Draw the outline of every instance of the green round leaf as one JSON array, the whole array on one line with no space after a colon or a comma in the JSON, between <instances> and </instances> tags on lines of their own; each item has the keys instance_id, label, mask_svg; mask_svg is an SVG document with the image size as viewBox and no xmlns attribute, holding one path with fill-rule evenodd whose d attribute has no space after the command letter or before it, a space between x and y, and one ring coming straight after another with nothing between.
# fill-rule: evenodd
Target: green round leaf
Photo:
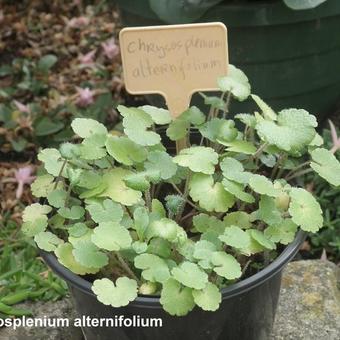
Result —
<instances>
[{"instance_id":1,"label":"green round leaf","mask_svg":"<svg viewBox=\"0 0 340 340\"><path fill-rule=\"evenodd\" d=\"M215 311L218 309L222 299L221 293L217 286L209 282L206 286L206 287L201 290L193 290L192 293L195 303L204 310L207 311Z\"/></svg>"},{"instance_id":2,"label":"green round leaf","mask_svg":"<svg viewBox=\"0 0 340 340\"><path fill-rule=\"evenodd\" d=\"M163 284L163 288L161 292L160 302L165 310L171 315L176 316L184 316L194 308L195 304L191 289L187 287L182 287L180 283L174 279L171 278Z\"/></svg>"},{"instance_id":3,"label":"green round leaf","mask_svg":"<svg viewBox=\"0 0 340 340\"><path fill-rule=\"evenodd\" d=\"M90 241L80 241L74 244L74 248L72 252L74 256L75 260L83 266L93 268L102 268L108 264L108 259L107 255L99 251L99 249Z\"/></svg>"},{"instance_id":4,"label":"green round leaf","mask_svg":"<svg viewBox=\"0 0 340 340\"><path fill-rule=\"evenodd\" d=\"M136 281L126 277L121 277L116 280L115 284L110 280L106 278L100 279L95 280L92 286L92 291L97 295L97 299L102 303L106 305L110 305L116 308L126 306L132 301L136 299L138 291Z\"/></svg>"},{"instance_id":5,"label":"green round leaf","mask_svg":"<svg viewBox=\"0 0 340 340\"><path fill-rule=\"evenodd\" d=\"M108 132L105 126L95 120L88 118L77 118L72 121L71 126L73 130L76 134L82 138L86 138L91 137L94 135L107 135Z\"/></svg>"},{"instance_id":6,"label":"green round leaf","mask_svg":"<svg viewBox=\"0 0 340 340\"><path fill-rule=\"evenodd\" d=\"M194 174L190 180L189 189L190 187L189 193L192 198L195 202L199 202L200 207L207 211L226 212L229 208L233 206L235 202L234 196L229 193L224 189L222 184L218 182L214 184L214 180L212 176L201 174Z\"/></svg>"},{"instance_id":7,"label":"green round leaf","mask_svg":"<svg viewBox=\"0 0 340 340\"><path fill-rule=\"evenodd\" d=\"M188 287L197 289L201 289L205 287L208 281L208 275L201 269L200 269L198 265L187 261L185 261L178 266L172 269L171 273L176 280L184 285Z\"/></svg>"},{"instance_id":8,"label":"green round leaf","mask_svg":"<svg viewBox=\"0 0 340 340\"><path fill-rule=\"evenodd\" d=\"M173 161L183 167L188 167L191 171L196 172L200 172L206 174L213 174L215 171L215 166L218 162L218 155L213 149L209 147L199 146L195 146L193 147L187 148L180 151L179 155L175 156L173 159Z\"/></svg>"},{"instance_id":9,"label":"green round leaf","mask_svg":"<svg viewBox=\"0 0 340 340\"><path fill-rule=\"evenodd\" d=\"M213 270L219 275L229 280L233 280L239 278L242 274L240 265L235 258L231 255L221 251L217 251L219 252L214 252L212 255L211 261L215 267L214 268Z\"/></svg>"},{"instance_id":10,"label":"green round leaf","mask_svg":"<svg viewBox=\"0 0 340 340\"><path fill-rule=\"evenodd\" d=\"M118 162L128 166L145 161L147 156L147 152L145 148L135 143L126 137L109 136L106 142L106 148L109 154Z\"/></svg>"},{"instance_id":11,"label":"green round leaf","mask_svg":"<svg viewBox=\"0 0 340 340\"><path fill-rule=\"evenodd\" d=\"M94 244L98 247L110 251L117 251L131 247L132 239L128 230L124 227L120 225L116 222L101 222L98 227L94 228L91 239Z\"/></svg>"},{"instance_id":12,"label":"green round leaf","mask_svg":"<svg viewBox=\"0 0 340 340\"><path fill-rule=\"evenodd\" d=\"M145 280L153 282L158 282L162 283L168 280L170 276L170 272L167 263L161 258L155 255L151 254L142 254L135 257L134 262L135 267L142 270L142 276Z\"/></svg>"},{"instance_id":13,"label":"green round leaf","mask_svg":"<svg viewBox=\"0 0 340 340\"><path fill-rule=\"evenodd\" d=\"M313 196L307 191L301 188L292 188L290 192L291 201L289 207L289 212L292 217L292 221L301 227L302 230L310 232L316 232L323 226L323 222L322 211L319 204Z\"/></svg>"},{"instance_id":14,"label":"green round leaf","mask_svg":"<svg viewBox=\"0 0 340 340\"><path fill-rule=\"evenodd\" d=\"M241 70L230 64L229 63L228 70L228 75L224 77L218 78L218 85L222 92L231 92L234 97L240 101L243 101L249 97L251 89L248 78Z\"/></svg>"}]
</instances>

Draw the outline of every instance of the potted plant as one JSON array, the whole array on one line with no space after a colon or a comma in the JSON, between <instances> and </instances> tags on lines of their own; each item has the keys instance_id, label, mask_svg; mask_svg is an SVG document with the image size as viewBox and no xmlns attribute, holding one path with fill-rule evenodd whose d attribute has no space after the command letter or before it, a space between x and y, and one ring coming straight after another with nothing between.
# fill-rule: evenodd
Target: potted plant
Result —
<instances>
[{"instance_id":1,"label":"potted plant","mask_svg":"<svg viewBox=\"0 0 340 340\"><path fill-rule=\"evenodd\" d=\"M173 339L265 339L269 337L279 293L282 268L297 252L306 232L317 232L323 225L322 212L315 198L305 189L292 186L292 181L309 166L332 184L340 184L339 178L333 177L333 172L340 170L340 165L331 152L321 147L322 140L315 130L317 120L303 109L286 109L276 113L256 95L251 95L261 112L235 115L235 121L228 118L228 108L231 98L245 100L250 94L250 86L247 78L241 71L230 65L228 76L217 79L222 92L221 97L205 97L211 108L207 116L193 106L172 122L169 111L150 106L134 107L117 106L123 118L124 134L109 133L105 126L92 119L76 118L71 126L79 138L79 143L63 143L59 149L43 149L38 156L45 170L32 185L32 193L42 200L25 208L22 230L34 238L45 260L68 284L80 315L104 318L101 327L83 327L87 339ZM176 155L169 153L169 145L159 133L165 125L169 141L186 140L187 146ZM106 327L105 318L135 320L133 325L115 323L116 327ZM148 320L161 320L162 327L145 327Z\"/></svg>"},{"instance_id":2,"label":"potted plant","mask_svg":"<svg viewBox=\"0 0 340 340\"><path fill-rule=\"evenodd\" d=\"M141 26L198 22L208 22L219 21L224 23L228 29L229 53L231 62L245 71L258 94L262 98L272 106L281 109L287 107L302 107L321 119L334 108L339 98L340 78L340 70L337 65L340 58L340 39L338 38L340 30L340 2L336 0L319 1L301 0L265 0L261 1L251 0L193 1L147 0L140 1L130 0L116 0L121 15L123 26ZM235 106L237 112L252 112L255 108L252 101L248 100ZM161 101L151 96L147 96L150 103L160 105ZM193 97L195 105L202 107L198 97Z\"/></svg>"}]
</instances>

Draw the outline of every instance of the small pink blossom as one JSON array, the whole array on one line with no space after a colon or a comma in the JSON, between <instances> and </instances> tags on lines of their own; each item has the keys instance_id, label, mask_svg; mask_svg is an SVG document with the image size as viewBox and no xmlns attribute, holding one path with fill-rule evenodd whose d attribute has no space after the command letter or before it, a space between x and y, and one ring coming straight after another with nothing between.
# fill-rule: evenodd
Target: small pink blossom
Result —
<instances>
[{"instance_id":1,"label":"small pink blossom","mask_svg":"<svg viewBox=\"0 0 340 340\"><path fill-rule=\"evenodd\" d=\"M330 151L333 153L335 153L340 147L340 138L338 137L336 129L333 123L329 120L330 129L331 131L332 143L333 145Z\"/></svg>"},{"instance_id":2,"label":"small pink blossom","mask_svg":"<svg viewBox=\"0 0 340 340\"><path fill-rule=\"evenodd\" d=\"M25 105L16 100L14 100L14 103L18 110L24 113L28 113L28 114L30 113L30 109L28 105Z\"/></svg>"},{"instance_id":3,"label":"small pink blossom","mask_svg":"<svg viewBox=\"0 0 340 340\"><path fill-rule=\"evenodd\" d=\"M108 59L112 59L116 57L119 53L120 50L118 45L115 43L115 39L113 37L105 42L104 41L101 45L103 49L104 54Z\"/></svg>"},{"instance_id":4,"label":"small pink blossom","mask_svg":"<svg viewBox=\"0 0 340 340\"><path fill-rule=\"evenodd\" d=\"M73 28L81 28L88 25L90 23L90 19L89 18L84 16L79 16L81 17L75 17L68 21L68 27Z\"/></svg>"},{"instance_id":5,"label":"small pink blossom","mask_svg":"<svg viewBox=\"0 0 340 340\"><path fill-rule=\"evenodd\" d=\"M78 97L76 102L78 106L85 107L93 103L94 101L94 91L93 91L88 88L81 88L77 87L77 97Z\"/></svg>"},{"instance_id":6,"label":"small pink blossom","mask_svg":"<svg viewBox=\"0 0 340 340\"><path fill-rule=\"evenodd\" d=\"M93 64L94 62L94 58L96 53L96 49L94 50L93 50L84 55L80 55L78 58L79 62L82 64Z\"/></svg>"},{"instance_id":7,"label":"small pink blossom","mask_svg":"<svg viewBox=\"0 0 340 340\"><path fill-rule=\"evenodd\" d=\"M25 166L27 167L19 168L19 169L15 171L15 179L18 184L16 192L16 197L18 200L22 196L25 183L26 184L31 184L35 178L35 176L32 176L32 170L31 166Z\"/></svg>"}]
</instances>

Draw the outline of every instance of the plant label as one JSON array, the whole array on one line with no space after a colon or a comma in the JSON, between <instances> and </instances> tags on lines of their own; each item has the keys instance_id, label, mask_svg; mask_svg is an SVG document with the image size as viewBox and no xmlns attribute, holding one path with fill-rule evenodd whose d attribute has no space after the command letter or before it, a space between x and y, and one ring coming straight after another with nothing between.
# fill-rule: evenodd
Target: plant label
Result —
<instances>
[{"instance_id":1,"label":"plant label","mask_svg":"<svg viewBox=\"0 0 340 340\"><path fill-rule=\"evenodd\" d=\"M126 28L120 31L120 42L125 83L127 91L132 94L145 94L158 93L164 96L168 107L174 119L189 107L192 94L198 91L211 91L218 90L217 83L217 78L227 74L228 61L227 34L227 28L221 22L211 23Z\"/></svg>"}]
</instances>

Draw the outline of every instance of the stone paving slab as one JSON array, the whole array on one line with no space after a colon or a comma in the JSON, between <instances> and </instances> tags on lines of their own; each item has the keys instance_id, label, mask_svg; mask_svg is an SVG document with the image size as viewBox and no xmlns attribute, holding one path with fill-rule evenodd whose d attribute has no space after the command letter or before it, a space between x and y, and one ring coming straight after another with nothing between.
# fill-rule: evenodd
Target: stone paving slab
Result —
<instances>
[{"instance_id":1,"label":"stone paving slab","mask_svg":"<svg viewBox=\"0 0 340 340\"><path fill-rule=\"evenodd\" d=\"M340 268L330 262L318 260L311 261L298 261L290 263L286 268L283 276L281 293L273 333L271 340L340 340L340 292L339 288ZM0 340L84 340L80 328L72 327L40 328L19 328L15 330L8 328L0 328ZM70 299L66 298L60 301L44 303L40 302L27 302L17 307L28 308L36 312L35 318L66 318L73 320L76 316ZM246 339L234 339L238 340L248 340Z\"/></svg>"}]
</instances>

